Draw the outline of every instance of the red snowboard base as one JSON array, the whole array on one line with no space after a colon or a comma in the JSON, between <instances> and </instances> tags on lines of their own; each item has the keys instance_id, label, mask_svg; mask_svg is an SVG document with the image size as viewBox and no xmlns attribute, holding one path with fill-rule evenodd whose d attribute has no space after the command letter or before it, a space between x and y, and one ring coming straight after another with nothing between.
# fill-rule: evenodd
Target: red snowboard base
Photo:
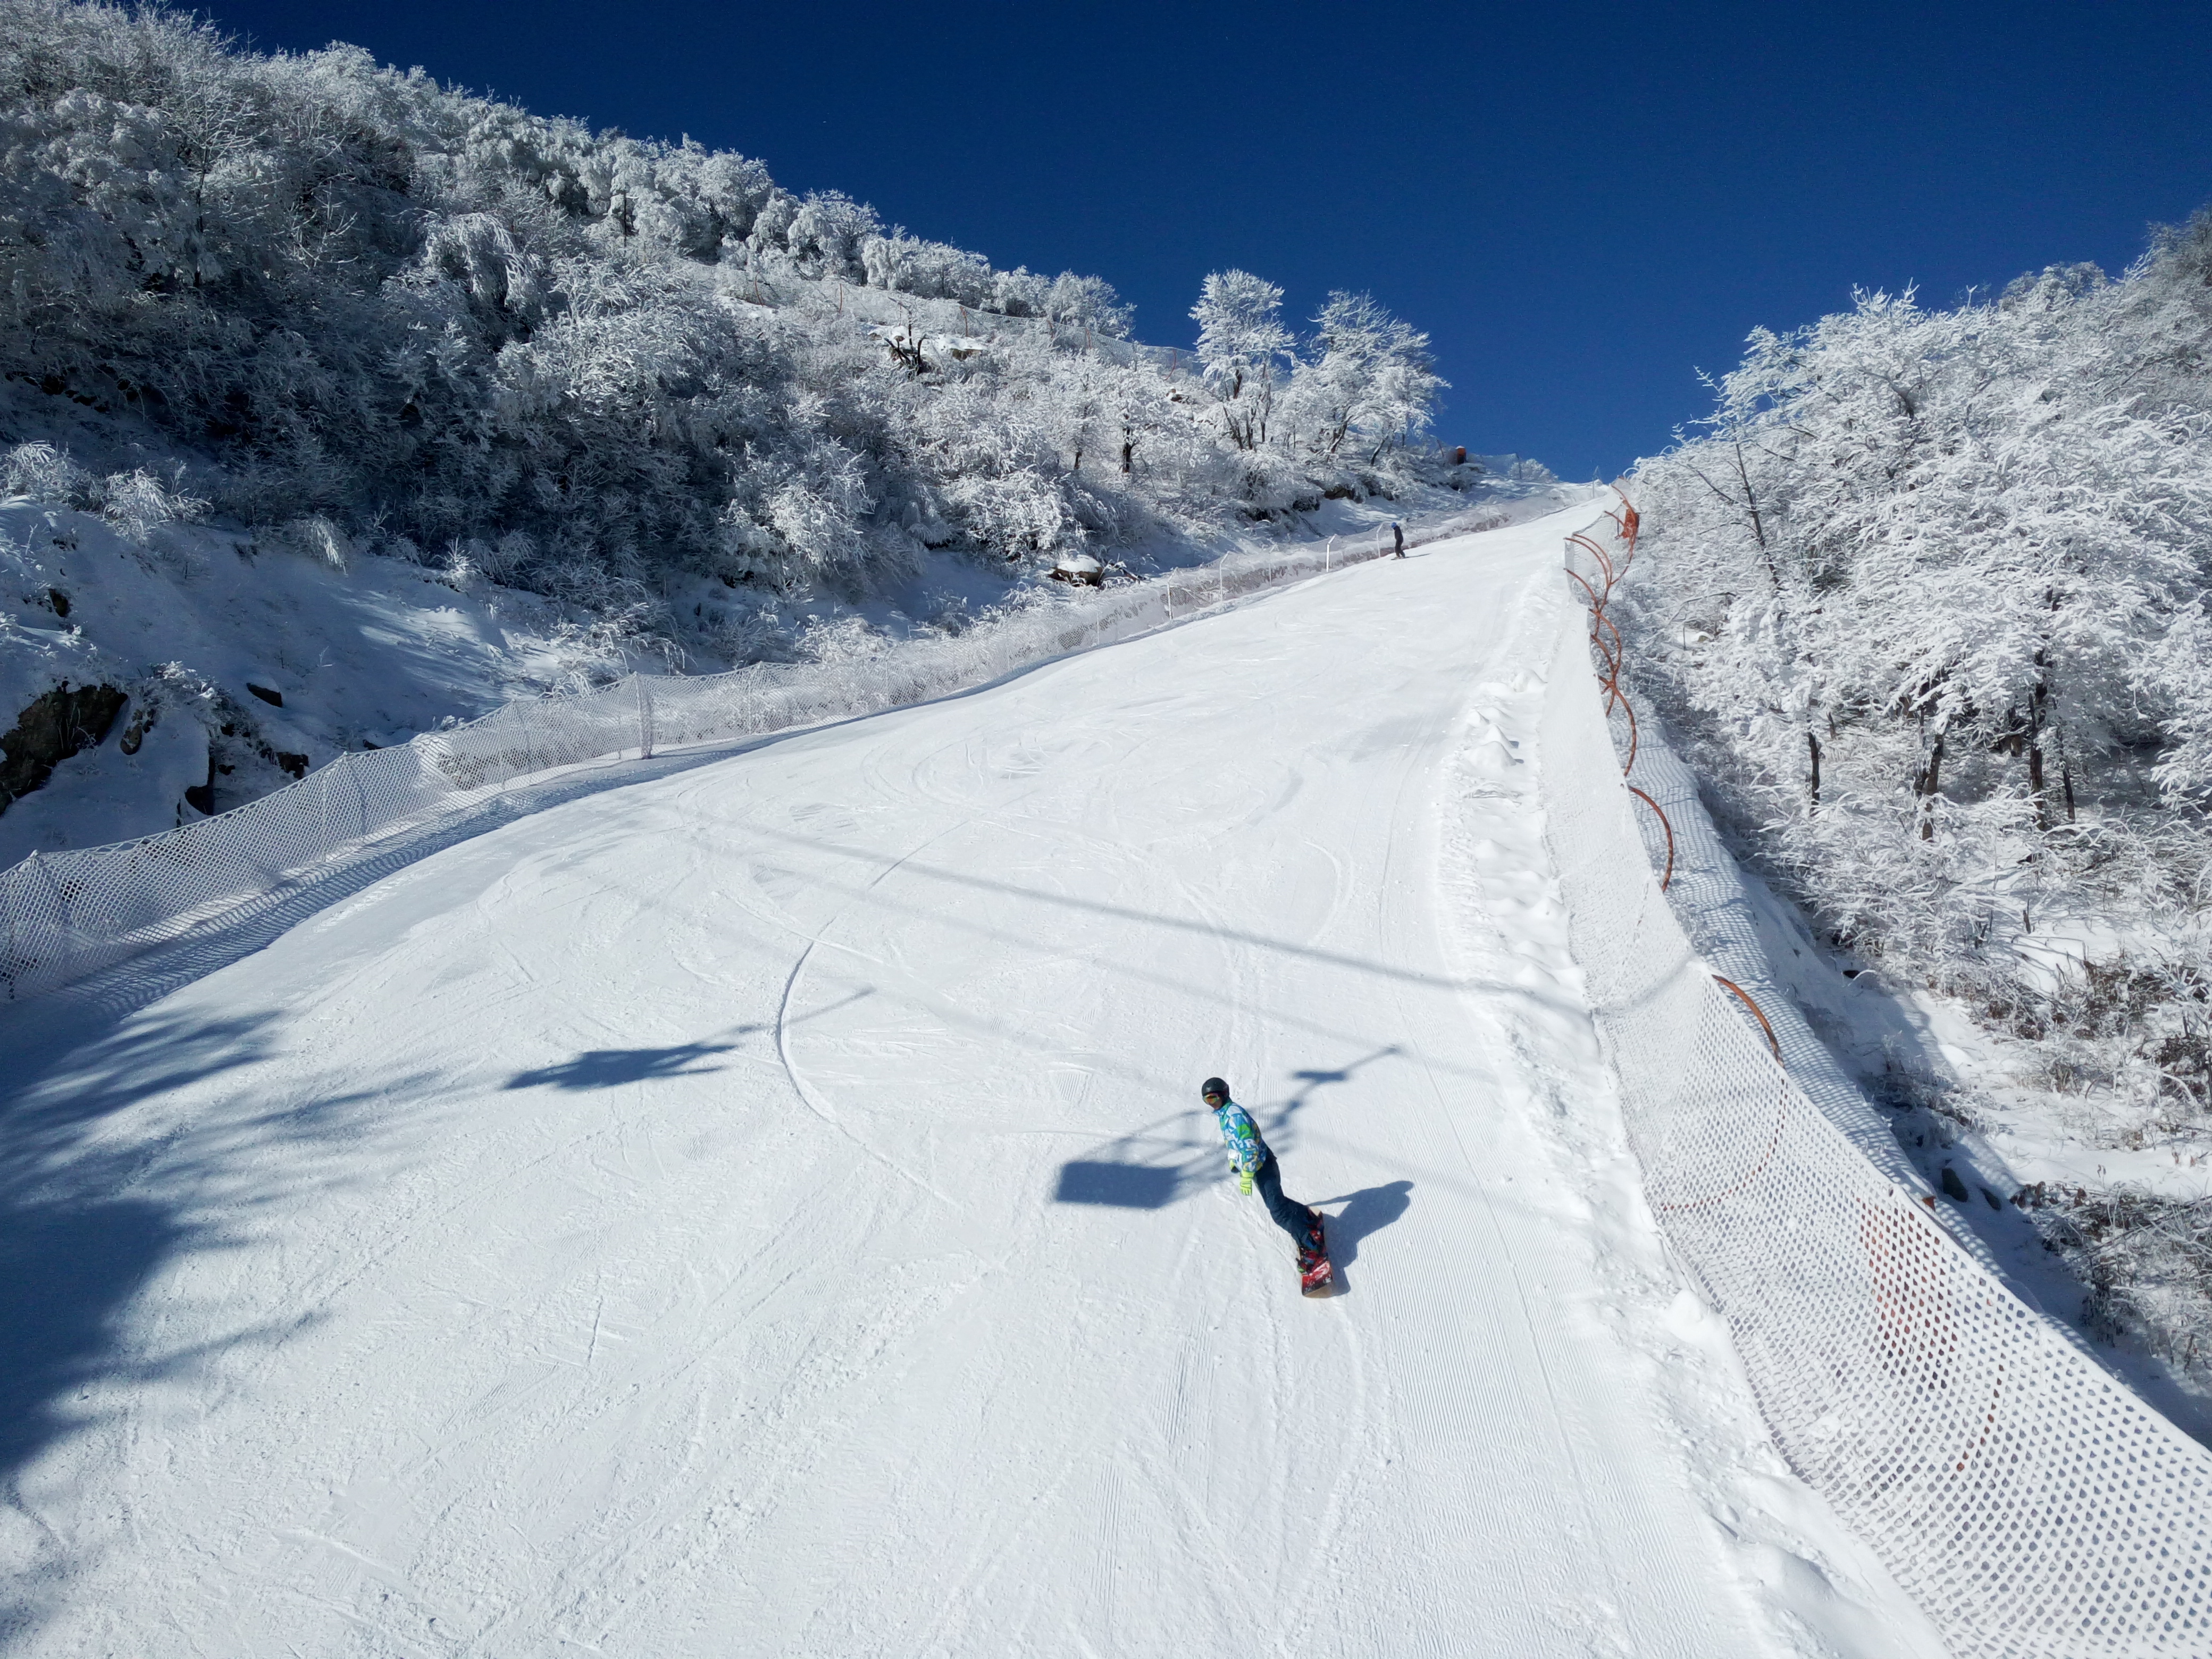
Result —
<instances>
[{"instance_id":1,"label":"red snowboard base","mask_svg":"<svg viewBox=\"0 0 2212 1659\"><path fill-rule=\"evenodd\" d=\"M1323 1297L1334 1294L1337 1287L1334 1278L1333 1267L1327 1255L1325 1234L1316 1227L1315 1245L1299 1249L1297 1263L1300 1273L1302 1295L1310 1297Z\"/></svg>"}]
</instances>

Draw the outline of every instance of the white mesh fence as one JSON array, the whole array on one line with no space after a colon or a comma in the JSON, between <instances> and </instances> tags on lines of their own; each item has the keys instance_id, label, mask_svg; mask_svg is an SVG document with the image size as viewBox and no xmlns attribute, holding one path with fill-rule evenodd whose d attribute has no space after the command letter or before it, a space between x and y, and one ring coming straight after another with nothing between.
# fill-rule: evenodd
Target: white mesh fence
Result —
<instances>
[{"instance_id":1,"label":"white mesh fence","mask_svg":"<svg viewBox=\"0 0 2212 1659\"><path fill-rule=\"evenodd\" d=\"M511 703L469 725L419 736L404 746L343 755L301 781L232 811L135 842L31 857L0 876L0 998L16 999L76 981L256 899L338 853L476 805L526 778L577 764L757 736L916 702L979 684L1032 662L1117 641L1259 590L1384 556L1392 546L1388 526L1304 550L1234 554L1205 568L1108 590L1084 602L1047 607L961 636L909 642L848 663L753 667L708 677L635 677L590 692ZM1501 502L1420 526L1409 545L1499 526L1557 507L1553 499Z\"/></svg>"},{"instance_id":2,"label":"white mesh fence","mask_svg":"<svg viewBox=\"0 0 2212 1659\"><path fill-rule=\"evenodd\" d=\"M1571 941L1612 1064L1650 1201L1670 1242L1728 1322L1772 1432L1791 1465L1871 1545L1961 1656L2045 1659L2212 1654L2212 1456L2104 1371L1963 1249L1917 1194L1855 1146L1849 1109L1820 1109L1777 1060L1765 1030L1694 951L1668 901L1638 819L1652 812L1626 788L1607 710L1613 642L1607 635L1593 672L1589 611L1568 605L1539 733L1547 832L1569 911ZM1607 573L1584 567L1592 591L1602 593Z\"/></svg>"}]
</instances>

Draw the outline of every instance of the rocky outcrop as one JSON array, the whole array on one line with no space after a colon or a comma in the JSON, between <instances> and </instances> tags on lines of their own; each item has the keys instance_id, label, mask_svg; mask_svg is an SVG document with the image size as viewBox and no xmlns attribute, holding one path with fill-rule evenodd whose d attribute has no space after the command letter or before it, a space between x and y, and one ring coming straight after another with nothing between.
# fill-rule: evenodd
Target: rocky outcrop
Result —
<instances>
[{"instance_id":1,"label":"rocky outcrop","mask_svg":"<svg viewBox=\"0 0 2212 1659\"><path fill-rule=\"evenodd\" d=\"M105 683L73 689L65 682L26 705L13 727L0 740L0 812L15 799L44 786L60 761L100 744L127 700L125 692Z\"/></svg>"}]
</instances>

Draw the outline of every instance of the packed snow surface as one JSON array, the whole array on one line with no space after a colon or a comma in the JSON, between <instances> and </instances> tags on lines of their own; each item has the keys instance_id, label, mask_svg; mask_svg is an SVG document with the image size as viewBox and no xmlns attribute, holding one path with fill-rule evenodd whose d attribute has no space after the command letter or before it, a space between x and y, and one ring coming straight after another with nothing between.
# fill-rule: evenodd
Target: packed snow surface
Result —
<instances>
[{"instance_id":1,"label":"packed snow surface","mask_svg":"<svg viewBox=\"0 0 2212 1659\"><path fill-rule=\"evenodd\" d=\"M27 1655L1168 1654L1682 1656L1937 1653L1892 1584L1773 1455L1715 1320L1674 1279L1641 1202L1564 938L1528 781L1563 532L1590 509L1354 569L942 702L813 731L714 764L571 802L428 856L250 956L127 1018L34 1004L0 1024L9 1292L0 1564ZM1197 1084L1224 1074L1281 1157L1289 1193L1330 1210L1342 1296L1301 1299L1288 1242L1233 1185Z\"/></svg>"}]
</instances>

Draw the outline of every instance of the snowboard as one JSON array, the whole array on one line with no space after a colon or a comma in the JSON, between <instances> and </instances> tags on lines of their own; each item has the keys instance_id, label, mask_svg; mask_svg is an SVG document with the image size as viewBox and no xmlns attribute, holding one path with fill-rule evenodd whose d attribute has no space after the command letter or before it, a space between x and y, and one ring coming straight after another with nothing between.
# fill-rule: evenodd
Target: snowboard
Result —
<instances>
[{"instance_id":1,"label":"snowboard","mask_svg":"<svg viewBox=\"0 0 2212 1659\"><path fill-rule=\"evenodd\" d=\"M1311 1237L1311 1242L1298 1250L1297 1261L1300 1273L1302 1294L1310 1297L1323 1297L1332 1295L1336 1288L1331 1263L1328 1256L1324 1225L1317 1222Z\"/></svg>"}]
</instances>

